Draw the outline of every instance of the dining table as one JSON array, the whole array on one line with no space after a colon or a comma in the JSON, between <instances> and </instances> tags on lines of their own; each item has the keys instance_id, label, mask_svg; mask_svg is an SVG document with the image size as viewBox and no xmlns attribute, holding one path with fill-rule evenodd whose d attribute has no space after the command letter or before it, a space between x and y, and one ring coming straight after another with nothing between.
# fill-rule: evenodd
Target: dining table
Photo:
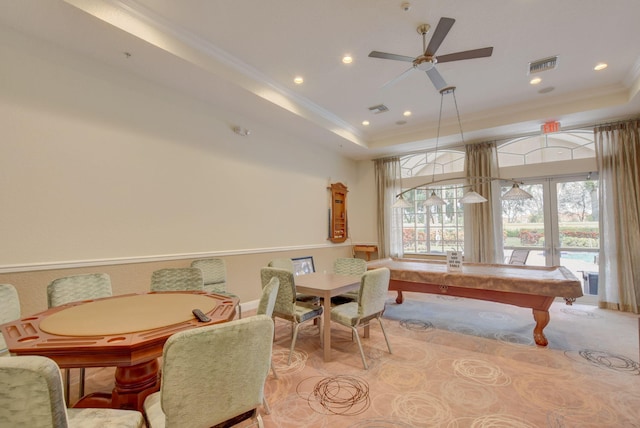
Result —
<instances>
[{"instance_id":1,"label":"dining table","mask_svg":"<svg viewBox=\"0 0 640 428\"><path fill-rule=\"evenodd\" d=\"M361 275L350 275L331 273L316 272L307 274L295 276L296 291L302 293L319 297L323 308L323 358L325 362L331 361L331 298L359 288L361 280Z\"/></svg>"},{"instance_id":2,"label":"dining table","mask_svg":"<svg viewBox=\"0 0 640 428\"><path fill-rule=\"evenodd\" d=\"M105 407L142 410L144 398L160 389L159 359L162 355L164 343L172 335L181 331L231 321L234 317L238 299L202 291L171 291L121 295L98 299L75 302L60 306L1 325L0 329L12 355L41 355L52 359L62 368L115 367L115 386L111 392L92 393L80 398L72 407ZM206 320L202 321L193 314L193 309L200 309Z\"/></svg>"}]
</instances>

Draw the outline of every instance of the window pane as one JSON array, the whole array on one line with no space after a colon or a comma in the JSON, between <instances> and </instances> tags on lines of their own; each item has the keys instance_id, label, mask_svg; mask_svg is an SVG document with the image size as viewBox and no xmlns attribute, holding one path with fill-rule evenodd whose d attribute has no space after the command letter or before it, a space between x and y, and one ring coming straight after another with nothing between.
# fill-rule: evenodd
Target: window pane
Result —
<instances>
[{"instance_id":1,"label":"window pane","mask_svg":"<svg viewBox=\"0 0 640 428\"><path fill-rule=\"evenodd\" d=\"M443 253L449 250L463 251L464 245L463 224L464 226L462 205L458 201L463 193L462 189L443 186L438 188L422 189L416 189L406 193L404 198L414 206L404 209L403 224L403 246L405 253L425 254L430 253ZM424 202L433 190L448 203L443 206L425 206Z\"/></svg>"},{"instance_id":2,"label":"window pane","mask_svg":"<svg viewBox=\"0 0 640 428\"><path fill-rule=\"evenodd\" d=\"M543 248L545 240L544 231L543 188L542 184L534 184L530 185L521 185L520 188L531 194L534 198L523 200L502 200L502 210L504 242L504 247L524 247ZM512 185L502 186L502 194L510 189Z\"/></svg>"},{"instance_id":3,"label":"window pane","mask_svg":"<svg viewBox=\"0 0 640 428\"><path fill-rule=\"evenodd\" d=\"M560 247L578 249L599 248L598 201L598 181L587 180L589 181L574 181L557 184L559 229L560 237Z\"/></svg>"}]
</instances>

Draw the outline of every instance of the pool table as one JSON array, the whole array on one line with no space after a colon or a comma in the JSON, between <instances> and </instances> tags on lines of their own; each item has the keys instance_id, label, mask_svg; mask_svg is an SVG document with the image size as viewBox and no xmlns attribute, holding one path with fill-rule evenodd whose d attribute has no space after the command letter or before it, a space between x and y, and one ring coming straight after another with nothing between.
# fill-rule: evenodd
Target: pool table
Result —
<instances>
[{"instance_id":1,"label":"pool table","mask_svg":"<svg viewBox=\"0 0 640 428\"><path fill-rule=\"evenodd\" d=\"M580 281L566 268L561 266L551 267L523 266L496 264L463 263L460 271L450 271L446 262L415 259L406 259L388 258L368 262L368 269L387 267L391 272L389 289L397 292L396 303L403 303L403 291L441 294L508 304L532 309L536 324L533 330L534 342L540 346L547 346L548 342L543 331L550 321L549 308L556 297L562 297L569 306L583 293Z\"/></svg>"}]
</instances>

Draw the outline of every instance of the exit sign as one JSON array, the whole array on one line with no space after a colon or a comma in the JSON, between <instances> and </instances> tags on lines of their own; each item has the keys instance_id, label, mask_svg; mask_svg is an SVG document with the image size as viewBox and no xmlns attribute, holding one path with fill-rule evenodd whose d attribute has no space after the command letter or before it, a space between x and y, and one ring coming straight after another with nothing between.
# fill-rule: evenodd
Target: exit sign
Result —
<instances>
[{"instance_id":1,"label":"exit sign","mask_svg":"<svg viewBox=\"0 0 640 428\"><path fill-rule=\"evenodd\" d=\"M548 122L544 123L541 127L542 133L545 134L559 132L560 130L560 122L556 121L552 121L554 122Z\"/></svg>"}]
</instances>

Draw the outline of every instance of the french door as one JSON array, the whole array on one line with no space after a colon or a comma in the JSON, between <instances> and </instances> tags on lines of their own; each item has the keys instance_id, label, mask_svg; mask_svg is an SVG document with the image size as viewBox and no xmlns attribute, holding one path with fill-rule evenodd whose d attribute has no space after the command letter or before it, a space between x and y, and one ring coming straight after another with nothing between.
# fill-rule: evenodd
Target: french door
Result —
<instances>
[{"instance_id":1,"label":"french door","mask_svg":"<svg viewBox=\"0 0 640 428\"><path fill-rule=\"evenodd\" d=\"M526 181L520 187L531 194L534 198L520 201L502 201L503 236L504 250L507 257L515 249L529 250L529 256L525 264L537 266L565 266L583 281L585 294L597 294L598 278L599 233L598 224L598 182L594 173L590 178L578 177L548 178ZM511 186L502 188L503 194Z\"/></svg>"}]
</instances>

